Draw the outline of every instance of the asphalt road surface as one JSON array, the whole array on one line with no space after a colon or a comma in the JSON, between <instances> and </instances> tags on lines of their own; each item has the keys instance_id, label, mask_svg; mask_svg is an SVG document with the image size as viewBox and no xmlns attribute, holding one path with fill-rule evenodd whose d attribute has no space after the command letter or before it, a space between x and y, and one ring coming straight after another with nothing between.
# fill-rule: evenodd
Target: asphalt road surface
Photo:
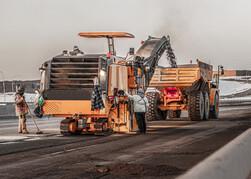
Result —
<instances>
[{"instance_id":1,"label":"asphalt road surface","mask_svg":"<svg viewBox=\"0 0 251 179\"><path fill-rule=\"evenodd\" d=\"M148 131L146 135L126 134L115 134L107 136L98 136L88 135L63 137L59 133L59 123L60 119L54 118L38 119L38 125L44 133L41 135L35 135L36 130L31 119L28 119L28 128L31 134L25 135L21 135L17 134L17 120L0 120L0 178L54 178L56 179L63 178L67 179L72 178L174 178L185 172L199 162L246 130L251 126L251 107L247 106L227 108L222 109L220 119L200 122L189 121L184 115L180 120L172 121L156 121L148 123Z\"/></svg>"}]
</instances>

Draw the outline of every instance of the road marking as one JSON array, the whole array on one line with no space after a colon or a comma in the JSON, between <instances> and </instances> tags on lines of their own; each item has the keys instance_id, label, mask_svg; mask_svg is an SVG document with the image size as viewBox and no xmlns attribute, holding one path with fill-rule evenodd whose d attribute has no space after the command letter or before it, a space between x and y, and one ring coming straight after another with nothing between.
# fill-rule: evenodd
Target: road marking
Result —
<instances>
[{"instance_id":1,"label":"road marking","mask_svg":"<svg viewBox=\"0 0 251 179\"><path fill-rule=\"evenodd\" d=\"M8 141L12 141L15 140L13 141L18 140L22 140L28 138L27 136L0 136L0 141L5 141L3 142Z\"/></svg>"},{"instance_id":2,"label":"road marking","mask_svg":"<svg viewBox=\"0 0 251 179\"><path fill-rule=\"evenodd\" d=\"M13 144L19 143L17 142L5 142L1 143L0 141L0 145Z\"/></svg>"},{"instance_id":3,"label":"road marking","mask_svg":"<svg viewBox=\"0 0 251 179\"><path fill-rule=\"evenodd\" d=\"M44 134L40 135L34 134L30 134L23 136L19 135L11 136L0 136L0 144L8 144L19 143L28 142L32 141L43 140L49 137L56 136L58 135L56 134Z\"/></svg>"},{"instance_id":4,"label":"road marking","mask_svg":"<svg viewBox=\"0 0 251 179\"><path fill-rule=\"evenodd\" d=\"M26 139L23 141L31 141L40 140L42 138L38 137L33 138Z\"/></svg>"}]
</instances>

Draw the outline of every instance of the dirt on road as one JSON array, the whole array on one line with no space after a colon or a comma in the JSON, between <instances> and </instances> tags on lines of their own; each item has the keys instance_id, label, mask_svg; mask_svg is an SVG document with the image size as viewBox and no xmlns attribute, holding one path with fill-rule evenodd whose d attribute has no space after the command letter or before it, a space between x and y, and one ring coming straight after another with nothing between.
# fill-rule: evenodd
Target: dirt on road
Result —
<instances>
[{"instance_id":1,"label":"dirt on road","mask_svg":"<svg viewBox=\"0 0 251 179\"><path fill-rule=\"evenodd\" d=\"M10 153L0 153L0 178L63 178L67 179L72 178L174 178L185 172L189 169L246 130L251 126L251 111L243 109L237 110L229 110L223 111L220 120L216 120L197 122L187 121L185 117L178 121L156 121L148 123L148 133L144 135L130 135L114 134L110 136L102 137L90 137L91 139L85 136L81 142L81 137L76 138L72 138L75 142L69 143L70 138L67 138L67 143L62 144L62 138L53 139L53 145L45 145L51 140L47 140L40 144L31 142L23 145L30 145L24 150L13 150L17 144L9 145ZM56 142L61 141L60 145Z\"/></svg>"}]
</instances>

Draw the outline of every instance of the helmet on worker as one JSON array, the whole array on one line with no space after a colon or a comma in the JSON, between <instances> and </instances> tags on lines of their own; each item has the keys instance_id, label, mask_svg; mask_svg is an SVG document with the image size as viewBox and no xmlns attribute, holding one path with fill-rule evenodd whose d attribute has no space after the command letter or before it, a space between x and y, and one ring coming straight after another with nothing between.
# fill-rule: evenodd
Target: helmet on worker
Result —
<instances>
[{"instance_id":1,"label":"helmet on worker","mask_svg":"<svg viewBox=\"0 0 251 179\"><path fill-rule=\"evenodd\" d=\"M144 97L144 90L141 88L140 87L137 91L137 94L142 97Z\"/></svg>"},{"instance_id":2,"label":"helmet on worker","mask_svg":"<svg viewBox=\"0 0 251 179\"><path fill-rule=\"evenodd\" d=\"M21 86L18 87L17 92L18 94L23 95L25 91L25 87L21 85Z\"/></svg>"}]
</instances>

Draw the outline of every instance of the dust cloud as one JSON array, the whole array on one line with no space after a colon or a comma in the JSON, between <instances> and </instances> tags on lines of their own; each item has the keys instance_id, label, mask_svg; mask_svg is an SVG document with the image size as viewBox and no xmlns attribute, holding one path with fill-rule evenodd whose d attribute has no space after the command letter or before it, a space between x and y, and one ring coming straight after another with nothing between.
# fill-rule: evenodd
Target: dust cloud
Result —
<instances>
[{"instance_id":1,"label":"dust cloud","mask_svg":"<svg viewBox=\"0 0 251 179\"><path fill-rule=\"evenodd\" d=\"M82 50L88 53L107 52L106 39L100 39L96 40L90 39L85 39L77 36L78 32L83 31L125 31L133 33L136 37L135 39L126 39L116 40L116 48L119 55L125 55L130 47L139 47L140 41L146 39L148 35L157 36L170 35L173 48L177 57L178 63L187 63L193 59L199 58L214 65L222 64L227 68L247 69L251 68L249 49L251 45L251 1L245 0L236 1L232 0L225 1L221 0L175 0L108 0L104 1L100 0L21 0L0 0L0 69L4 74L6 79L39 79L39 73L38 69L40 65L51 57L60 53L64 49L72 49L73 45L78 45Z\"/></svg>"}]
</instances>

